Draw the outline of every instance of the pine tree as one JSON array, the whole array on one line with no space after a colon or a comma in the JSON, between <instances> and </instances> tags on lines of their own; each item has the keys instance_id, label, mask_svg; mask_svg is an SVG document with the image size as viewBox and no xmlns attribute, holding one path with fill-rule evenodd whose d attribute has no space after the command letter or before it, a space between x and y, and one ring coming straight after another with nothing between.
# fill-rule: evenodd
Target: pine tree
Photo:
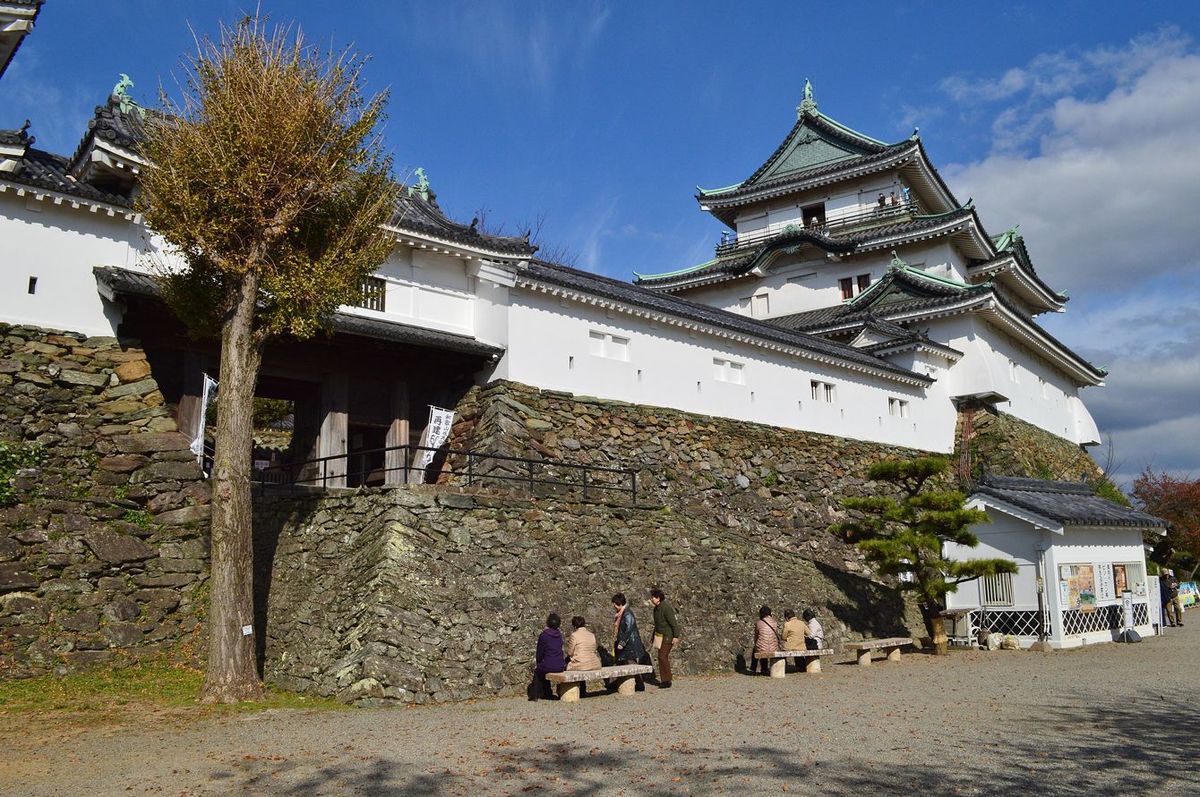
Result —
<instances>
[{"instance_id":1,"label":"pine tree","mask_svg":"<svg viewBox=\"0 0 1200 797\"><path fill-rule=\"evenodd\" d=\"M900 589L914 592L935 653L944 655L949 650L943 615L946 594L956 590L958 584L984 576L1016 572L1016 564L1006 559L951 560L945 557L945 545L950 542L973 549L979 540L969 529L973 524L989 522L985 511L965 508L966 496L959 491L929 489L930 481L949 470L949 461L938 457L921 457L909 460L884 460L870 467L867 479L897 486L901 497L880 496L843 499L842 505L860 518L831 526L830 531L857 545L881 574L900 577Z\"/></svg>"}]
</instances>

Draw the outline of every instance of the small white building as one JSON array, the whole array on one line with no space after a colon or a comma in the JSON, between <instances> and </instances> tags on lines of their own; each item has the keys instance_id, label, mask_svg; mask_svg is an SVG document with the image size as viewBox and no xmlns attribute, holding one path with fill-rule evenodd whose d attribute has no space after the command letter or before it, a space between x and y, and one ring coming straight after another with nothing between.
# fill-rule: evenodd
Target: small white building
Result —
<instances>
[{"instance_id":1,"label":"small white building","mask_svg":"<svg viewBox=\"0 0 1200 797\"><path fill-rule=\"evenodd\" d=\"M1018 572L969 581L947 597L947 611L958 616L957 633L974 635L981 628L1018 637L1022 646L1032 645L1042 632L1053 648L1066 648L1116 640L1125 624L1122 593L1130 593L1134 629L1143 636L1153 634L1158 607L1153 606L1147 578L1143 532L1162 533L1168 522L1099 497L1087 484L1022 478L985 476L969 498L967 506L985 511L992 522L972 528L980 543L974 549L950 543L944 553L953 559L1006 558L1017 564Z\"/></svg>"}]
</instances>

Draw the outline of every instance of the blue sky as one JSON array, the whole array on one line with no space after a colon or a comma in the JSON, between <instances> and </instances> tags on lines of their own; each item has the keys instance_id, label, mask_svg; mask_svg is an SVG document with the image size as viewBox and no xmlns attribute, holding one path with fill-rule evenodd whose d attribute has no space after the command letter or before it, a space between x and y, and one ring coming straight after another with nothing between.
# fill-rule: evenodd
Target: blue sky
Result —
<instances>
[{"instance_id":1,"label":"blue sky","mask_svg":"<svg viewBox=\"0 0 1200 797\"><path fill-rule=\"evenodd\" d=\"M1067 315L1044 319L1051 332L1114 372L1107 389L1085 391L1085 399L1115 444L1119 480L1127 481L1146 464L1200 475L1200 318L1200 236L1192 219L1200 190L1200 6L1193 2L915 3L798 4L792 3L282 2L262 1L259 7L278 21L297 21L310 38L370 54L369 89L391 91L386 138L400 173L424 166L445 210L463 220L485 210L488 225L516 233L540 223L539 240L548 249L571 251L578 266L621 277L681 267L707 259L722 227L697 209L693 189L733 184L753 171L788 132L805 78L811 78L821 111L879 139L899 140L918 126L929 153L962 200L973 196L991 233L1019 222L1040 273L1073 296ZM254 8L250 3L50 0L0 86L0 127L14 127L29 117L40 147L69 154L121 71L135 80L134 96L152 105L160 84L171 90L179 57L193 48L192 29L204 34Z\"/></svg>"}]
</instances>

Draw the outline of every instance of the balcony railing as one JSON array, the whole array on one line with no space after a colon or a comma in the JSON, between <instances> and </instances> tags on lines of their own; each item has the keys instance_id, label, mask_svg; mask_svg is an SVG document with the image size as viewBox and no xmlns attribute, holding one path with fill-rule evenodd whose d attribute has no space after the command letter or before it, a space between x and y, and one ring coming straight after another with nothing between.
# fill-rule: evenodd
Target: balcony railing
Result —
<instances>
[{"instance_id":1,"label":"balcony railing","mask_svg":"<svg viewBox=\"0 0 1200 797\"><path fill-rule=\"evenodd\" d=\"M757 245L782 235L805 230L832 237L852 231L859 231L873 227L903 223L923 214L924 210L914 198L897 204L875 205L826 219L811 219L807 225L797 223L758 230L741 235L733 235L725 239L716 246L716 254L719 256L741 248Z\"/></svg>"}]
</instances>

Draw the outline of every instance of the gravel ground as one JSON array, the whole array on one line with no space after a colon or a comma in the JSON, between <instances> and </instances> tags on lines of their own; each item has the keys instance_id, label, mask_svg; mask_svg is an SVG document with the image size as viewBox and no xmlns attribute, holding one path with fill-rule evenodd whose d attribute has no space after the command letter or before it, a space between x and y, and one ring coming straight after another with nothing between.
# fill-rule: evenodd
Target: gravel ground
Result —
<instances>
[{"instance_id":1,"label":"gravel ground","mask_svg":"<svg viewBox=\"0 0 1200 797\"><path fill-rule=\"evenodd\" d=\"M1190 794L1200 791L1200 671L1200 621L1138 645L1107 644L1060 652L958 652L943 658L914 654L869 668L829 663L821 675L790 674L784 681L740 675L678 678L673 690L648 689L633 699L601 694L574 704L506 698L443 706L318 712L278 711L199 720L184 713L131 716L101 727L0 727L0 793L8 795L122 794L445 795L540 794L601 795L751 794L765 789L798 794L1011 794L1026 790L1042 794Z\"/></svg>"}]
</instances>

